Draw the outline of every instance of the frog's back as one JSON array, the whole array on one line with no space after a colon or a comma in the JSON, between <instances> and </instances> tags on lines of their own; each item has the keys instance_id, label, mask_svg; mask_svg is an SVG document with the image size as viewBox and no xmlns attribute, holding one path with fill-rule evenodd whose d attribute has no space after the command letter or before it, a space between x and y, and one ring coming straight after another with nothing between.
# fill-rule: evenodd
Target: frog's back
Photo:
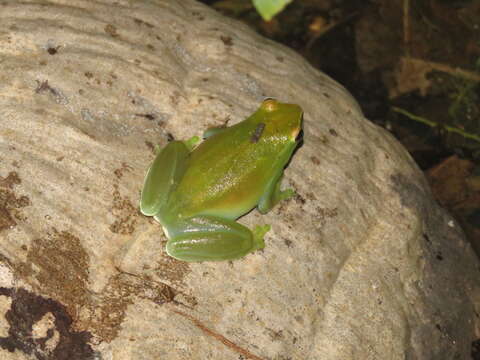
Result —
<instances>
[{"instance_id":1,"label":"frog's back","mask_svg":"<svg viewBox=\"0 0 480 360\"><path fill-rule=\"evenodd\" d=\"M301 130L302 109L297 105L280 103L272 99L266 99L258 110L247 119L210 137L191 152L187 160L186 169L178 185L169 198L167 212L172 216L189 217L197 215L211 215L233 220L255 207L268 187L283 168L297 145L296 138Z\"/></svg>"},{"instance_id":2,"label":"frog's back","mask_svg":"<svg viewBox=\"0 0 480 360\"><path fill-rule=\"evenodd\" d=\"M251 138L257 125L246 122L242 122L219 133L205 140L190 155L186 171L172 197L170 202L171 208L178 208L181 216L208 215L220 216L226 218L235 219L255 207L271 176L271 170L275 155L264 146L260 146Z\"/></svg>"}]
</instances>

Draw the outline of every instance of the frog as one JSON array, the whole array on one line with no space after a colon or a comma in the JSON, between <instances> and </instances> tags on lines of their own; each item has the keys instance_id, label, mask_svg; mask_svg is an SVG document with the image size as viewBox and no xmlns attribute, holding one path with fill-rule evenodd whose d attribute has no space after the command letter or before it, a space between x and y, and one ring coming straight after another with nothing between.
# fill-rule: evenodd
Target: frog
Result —
<instances>
[{"instance_id":1,"label":"frog","mask_svg":"<svg viewBox=\"0 0 480 360\"><path fill-rule=\"evenodd\" d=\"M294 189L280 190L284 170L302 139L303 110L299 105L280 102L272 98L266 98L251 116L233 126L212 128L205 130L201 144L198 136L185 141L174 140L158 151L146 174L140 200L140 212L146 216L152 216L162 227L167 240L166 253L175 259L188 262L218 261L239 259L265 246L264 236L271 229L271 225L257 225L251 230L236 220L257 207L261 214L265 214L281 201L295 196Z\"/></svg>"}]
</instances>

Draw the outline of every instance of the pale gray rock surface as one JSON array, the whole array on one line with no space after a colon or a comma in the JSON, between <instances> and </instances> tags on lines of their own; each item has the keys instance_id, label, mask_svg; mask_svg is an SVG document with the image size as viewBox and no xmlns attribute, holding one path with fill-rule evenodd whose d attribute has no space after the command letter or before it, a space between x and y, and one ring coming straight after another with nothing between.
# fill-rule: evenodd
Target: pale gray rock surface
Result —
<instances>
[{"instance_id":1,"label":"pale gray rock surface","mask_svg":"<svg viewBox=\"0 0 480 360\"><path fill-rule=\"evenodd\" d=\"M456 222L433 201L424 177L402 146L388 133L365 120L355 102L341 86L315 70L294 52L256 35L241 24L225 18L195 1L1 1L0 6L0 358L5 359L66 359L133 359L448 359L468 359L471 343L479 335L479 264ZM171 136L182 140L201 133L206 127L237 123L253 112L266 96L301 105L305 112L304 142L287 169L283 185L295 188L299 196L283 203L264 217L255 210L240 220L247 225L272 223L265 249L233 262L183 264L164 255L165 238L158 224L138 213L138 201L145 171L152 160L156 143L163 146Z\"/></svg>"}]
</instances>

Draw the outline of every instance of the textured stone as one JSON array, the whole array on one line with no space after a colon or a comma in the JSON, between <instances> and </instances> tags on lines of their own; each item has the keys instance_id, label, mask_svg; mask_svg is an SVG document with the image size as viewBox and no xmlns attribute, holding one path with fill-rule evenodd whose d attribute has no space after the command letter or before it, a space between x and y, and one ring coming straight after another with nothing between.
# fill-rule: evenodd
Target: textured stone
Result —
<instances>
[{"instance_id":1,"label":"textured stone","mask_svg":"<svg viewBox=\"0 0 480 360\"><path fill-rule=\"evenodd\" d=\"M467 359L478 329L479 265L456 222L433 201L424 177L402 146L387 132L364 119L356 103L341 86L315 70L294 52L252 33L246 27L192 1L0 1L0 351L2 359L276 359ZM265 249L233 262L182 263L164 255L165 238L158 224L138 212L139 192L156 144L163 146L171 136L182 140L201 133L206 127L237 123L253 112L265 96L300 104L305 112L304 141L286 170L284 185L295 188L299 196L283 203L263 217L255 210L240 220L247 225L272 223Z\"/></svg>"}]
</instances>

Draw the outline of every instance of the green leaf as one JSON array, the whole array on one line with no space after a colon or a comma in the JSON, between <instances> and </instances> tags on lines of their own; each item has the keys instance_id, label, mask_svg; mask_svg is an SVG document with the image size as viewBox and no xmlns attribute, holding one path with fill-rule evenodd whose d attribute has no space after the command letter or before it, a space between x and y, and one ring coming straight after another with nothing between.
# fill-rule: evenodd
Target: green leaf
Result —
<instances>
[{"instance_id":1,"label":"green leaf","mask_svg":"<svg viewBox=\"0 0 480 360\"><path fill-rule=\"evenodd\" d=\"M293 0L252 0L253 4L259 13L265 21L270 21L273 17L284 9L286 5L290 3Z\"/></svg>"}]
</instances>

